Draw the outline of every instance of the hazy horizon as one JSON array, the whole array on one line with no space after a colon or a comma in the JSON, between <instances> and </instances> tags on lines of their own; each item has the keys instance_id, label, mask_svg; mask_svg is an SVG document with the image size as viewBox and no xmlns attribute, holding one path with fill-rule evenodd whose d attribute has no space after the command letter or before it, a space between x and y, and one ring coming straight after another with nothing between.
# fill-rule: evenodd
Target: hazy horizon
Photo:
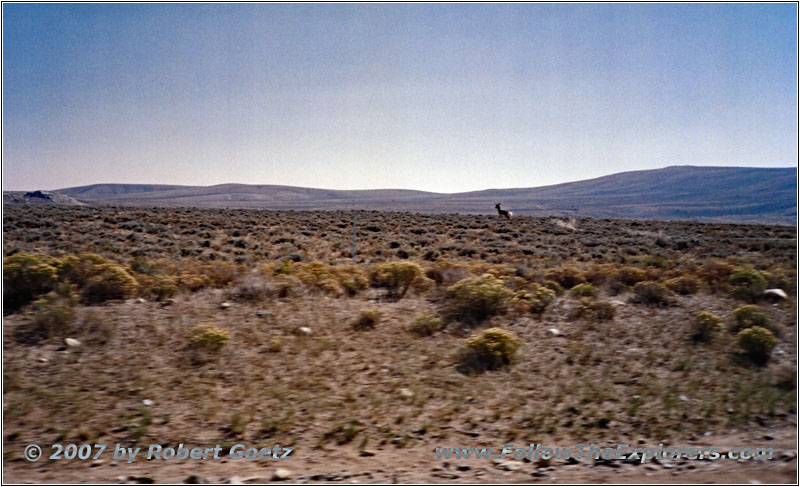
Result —
<instances>
[{"instance_id":1,"label":"hazy horizon","mask_svg":"<svg viewBox=\"0 0 800 487\"><path fill-rule=\"evenodd\" d=\"M17 189L13 188L3 188L3 191L18 192L28 192L37 190L48 191L55 191L63 189L101 185L132 185L165 186L207 187L227 185L281 186L307 189L368 191L373 190L397 190L420 191L443 194L450 194L500 189L519 189L528 188L528 186L506 187L488 187L469 190L452 192L430 191L411 188L384 187L374 188L340 188L314 187L253 182L249 183L229 181L204 185L179 184L175 183L138 183L105 181L71 186L61 186L49 188L42 187ZM793 169L797 170L797 166L758 167L752 166L710 166L677 165L654 169L666 169L672 167L690 167L760 169ZM633 170L600 175L589 178L566 181L544 185L530 187L537 188L594 179L626 173L641 171L633 168Z\"/></svg>"},{"instance_id":2,"label":"hazy horizon","mask_svg":"<svg viewBox=\"0 0 800 487\"><path fill-rule=\"evenodd\" d=\"M3 4L3 190L23 191L103 184L162 184L171 185L262 184L331 189L405 189L449 193L498 188L538 187L626 172L675 166L797 167L797 6L793 4L43 4Z\"/></svg>"}]
</instances>

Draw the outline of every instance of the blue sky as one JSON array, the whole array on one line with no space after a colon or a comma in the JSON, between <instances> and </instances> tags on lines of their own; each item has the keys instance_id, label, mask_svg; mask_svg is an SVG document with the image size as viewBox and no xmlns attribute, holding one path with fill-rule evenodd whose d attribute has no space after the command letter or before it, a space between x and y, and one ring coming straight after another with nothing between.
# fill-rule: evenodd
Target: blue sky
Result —
<instances>
[{"instance_id":1,"label":"blue sky","mask_svg":"<svg viewBox=\"0 0 800 487\"><path fill-rule=\"evenodd\" d=\"M52 189L98 183L148 183L206 185L225 183L279 184L338 189L402 188L449 192L508 187L530 187L589 178L623 171L685 165L784 167L797 165L797 8L795 4L3 4L3 190Z\"/></svg>"}]
</instances>

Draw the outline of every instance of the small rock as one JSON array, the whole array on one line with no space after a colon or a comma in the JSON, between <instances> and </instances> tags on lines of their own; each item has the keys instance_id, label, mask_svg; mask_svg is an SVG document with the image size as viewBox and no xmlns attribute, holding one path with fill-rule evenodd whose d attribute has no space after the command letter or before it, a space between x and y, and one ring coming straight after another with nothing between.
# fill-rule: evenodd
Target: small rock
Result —
<instances>
[{"instance_id":1,"label":"small rock","mask_svg":"<svg viewBox=\"0 0 800 487\"><path fill-rule=\"evenodd\" d=\"M172 298L168 298L161 302L162 307L165 307L177 304L177 300L176 300Z\"/></svg>"},{"instance_id":2,"label":"small rock","mask_svg":"<svg viewBox=\"0 0 800 487\"><path fill-rule=\"evenodd\" d=\"M621 306L626 305L626 303L622 301L618 300L610 300L609 303L616 306Z\"/></svg>"},{"instance_id":3,"label":"small rock","mask_svg":"<svg viewBox=\"0 0 800 487\"><path fill-rule=\"evenodd\" d=\"M775 440L774 439L774 437L770 435L764 435L763 439L767 441Z\"/></svg>"},{"instance_id":4,"label":"small rock","mask_svg":"<svg viewBox=\"0 0 800 487\"><path fill-rule=\"evenodd\" d=\"M786 293L781 289L768 289L764 291L764 295L777 298L780 299L787 299L788 297Z\"/></svg>"},{"instance_id":5,"label":"small rock","mask_svg":"<svg viewBox=\"0 0 800 487\"><path fill-rule=\"evenodd\" d=\"M761 481L756 479L749 479L748 482L750 484L761 484Z\"/></svg>"},{"instance_id":6,"label":"small rock","mask_svg":"<svg viewBox=\"0 0 800 487\"><path fill-rule=\"evenodd\" d=\"M467 471L471 469L472 468L468 465L459 465L455 468L459 471Z\"/></svg>"},{"instance_id":7,"label":"small rock","mask_svg":"<svg viewBox=\"0 0 800 487\"><path fill-rule=\"evenodd\" d=\"M501 461L497 463L498 467L499 467L507 471L511 471L512 472L522 470L523 466L522 462L514 461Z\"/></svg>"},{"instance_id":8,"label":"small rock","mask_svg":"<svg viewBox=\"0 0 800 487\"><path fill-rule=\"evenodd\" d=\"M690 399L686 396L682 394L678 396L678 399L683 402L688 402L689 400Z\"/></svg>"},{"instance_id":9,"label":"small rock","mask_svg":"<svg viewBox=\"0 0 800 487\"><path fill-rule=\"evenodd\" d=\"M76 348L81 346L82 344L79 340L71 338L66 338L65 341L66 346L72 348Z\"/></svg>"},{"instance_id":10,"label":"small rock","mask_svg":"<svg viewBox=\"0 0 800 487\"><path fill-rule=\"evenodd\" d=\"M559 330L555 328L551 328L547 330L547 333L552 336L561 336L562 334L563 333Z\"/></svg>"},{"instance_id":11,"label":"small rock","mask_svg":"<svg viewBox=\"0 0 800 487\"><path fill-rule=\"evenodd\" d=\"M231 303L228 302L224 302L219 305L220 309L227 309L231 307Z\"/></svg>"},{"instance_id":12,"label":"small rock","mask_svg":"<svg viewBox=\"0 0 800 487\"><path fill-rule=\"evenodd\" d=\"M360 451L359 455L363 457L371 457L376 455L376 452L371 450L364 449Z\"/></svg>"},{"instance_id":13,"label":"small rock","mask_svg":"<svg viewBox=\"0 0 800 487\"><path fill-rule=\"evenodd\" d=\"M140 303L144 303L146 302L145 299L142 298L138 298L134 301L137 303L142 304Z\"/></svg>"},{"instance_id":14,"label":"small rock","mask_svg":"<svg viewBox=\"0 0 800 487\"><path fill-rule=\"evenodd\" d=\"M154 405L154 401L150 399L144 399L142 404L148 407L149 407Z\"/></svg>"},{"instance_id":15,"label":"small rock","mask_svg":"<svg viewBox=\"0 0 800 487\"><path fill-rule=\"evenodd\" d=\"M222 483L226 484L239 485L244 484L244 479L241 477L237 476L233 476L229 478L222 480Z\"/></svg>"},{"instance_id":16,"label":"small rock","mask_svg":"<svg viewBox=\"0 0 800 487\"><path fill-rule=\"evenodd\" d=\"M255 312L258 317L267 317L272 315L272 312L268 310L259 310Z\"/></svg>"},{"instance_id":17,"label":"small rock","mask_svg":"<svg viewBox=\"0 0 800 487\"><path fill-rule=\"evenodd\" d=\"M548 467L551 465L552 461L553 460L549 459L539 458L535 463L536 466L541 468Z\"/></svg>"},{"instance_id":18,"label":"small rock","mask_svg":"<svg viewBox=\"0 0 800 487\"><path fill-rule=\"evenodd\" d=\"M445 472L436 472L430 475L441 478L450 479L458 479L459 475L453 473Z\"/></svg>"},{"instance_id":19,"label":"small rock","mask_svg":"<svg viewBox=\"0 0 800 487\"><path fill-rule=\"evenodd\" d=\"M299 333L305 335L310 335L312 332L311 328L305 327L300 327L298 330Z\"/></svg>"},{"instance_id":20,"label":"small rock","mask_svg":"<svg viewBox=\"0 0 800 487\"><path fill-rule=\"evenodd\" d=\"M101 459L96 459L98 460L94 460L90 465L90 468L95 468L100 466L105 462Z\"/></svg>"},{"instance_id":21,"label":"small rock","mask_svg":"<svg viewBox=\"0 0 800 487\"><path fill-rule=\"evenodd\" d=\"M47 363L48 361L48 359L44 357L40 357L36 360L40 363Z\"/></svg>"},{"instance_id":22,"label":"small rock","mask_svg":"<svg viewBox=\"0 0 800 487\"><path fill-rule=\"evenodd\" d=\"M403 397L408 398L412 398L414 397L414 393L410 390L406 388L403 388L399 390L399 394Z\"/></svg>"},{"instance_id":23,"label":"small rock","mask_svg":"<svg viewBox=\"0 0 800 487\"><path fill-rule=\"evenodd\" d=\"M278 470L277 468L273 474L272 479L273 480L280 480L278 481L286 480L290 479L292 477L292 473L290 470L282 468L278 468Z\"/></svg>"},{"instance_id":24,"label":"small rock","mask_svg":"<svg viewBox=\"0 0 800 487\"><path fill-rule=\"evenodd\" d=\"M540 471L536 471L531 474L534 477L540 478L544 478L549 477L549 474Z\"/></svg>"}]
</instances>

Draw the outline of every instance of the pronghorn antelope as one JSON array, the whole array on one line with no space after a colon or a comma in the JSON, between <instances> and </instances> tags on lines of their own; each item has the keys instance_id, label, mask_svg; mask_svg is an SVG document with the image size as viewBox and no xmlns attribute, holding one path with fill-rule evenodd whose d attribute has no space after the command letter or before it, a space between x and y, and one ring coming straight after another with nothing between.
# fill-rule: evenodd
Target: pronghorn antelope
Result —
<instances>
[{"instance_id":1,"label":"pronghorn antelope","mask_svg":"<svg viewBox=\"0 0 800 487\"><path fill-rule=\"evenodd\" d=\"M510 211L501 209L501 207L500 203L497 203L495 207L496 207L499 216L504 216L507 220L511 221L512 212Z\"/></svg>"}]
</instances>

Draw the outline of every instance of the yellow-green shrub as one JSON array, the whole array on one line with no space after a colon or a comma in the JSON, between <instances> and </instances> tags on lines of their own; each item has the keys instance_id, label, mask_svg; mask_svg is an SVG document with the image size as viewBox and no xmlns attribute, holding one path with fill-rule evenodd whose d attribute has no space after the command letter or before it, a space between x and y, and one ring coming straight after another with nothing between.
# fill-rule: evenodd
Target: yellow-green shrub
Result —
<instances>
[{"instance_id":1,"label":"yellow-green shrub","mask_svg":"<svg viewBox=\"0 0 800 487\"><path fill-rule=\"evenodd\" d=\"M429 279L425 278L422 269L418 264L411 262L389 262L375 265L370 270L370 279L372 286L388 289L390 296L402 298L412 286L416 289L423 290L427 288Z\"/></svg>"},{"instance_id":2,"label":"yellow-green shrub","mask_svg":"<svg viewBox=\"0 0 800 487\"><path fill-rule=\"evenodd\" d=\"M635 285L633 290L634 294L634 301L640 303L654 305L668 305L670 302L670 297L672 293L663 285L659 283L651 281L645 281L643 282L639 282Z\"/></svg>"},{"instance_id":3,"label":"yellow-green shrub","mask_svg":"<svg viewBox=\"0 0 800 487\"><path fill-rule=\"evenodd\" d=\"M600 291L593 285L589 283L582 283L584 284L579 284L573 287L570 292L573 296L580 297L595 297Z\"/></svg>"},{"instance_id":4,"label":"yellow-green shrub","mask_svg":"<svg viewBox=\"0 0 800 487\"><path fill-rule=\"evenodd\" d=\"M445 325L443 321L437 317L425 314L417 317L414 321L414 323L408 327L409 331L420 336L430 336L444 329Z\"/></svg>"},{"instance_id":5,"label":"yellow-green shrub","mask_svg":"<svg viewBox=\"0 0 800 487\"><path fill-rule=\"evenodd\" d=\"M615 308L611 303L604 301L596 301L590 298L582 298L580 307L577 310L577 316L593 321L608 321L613 319L615 314Z\"/></svg>"},{"instance_id":6,"label":"yellow-green shrub","mask_svg":"<svg viewBox=\"0 0 800 487\"><path fill-rule=\"evenodd\" d=\"M75 316L74 306L76 303L75 297L68 291L64 293L51 292L42 296L34 302L35 312L33 321L30 325L29 333L36 338L48 338L68 333Z\"/></svg>"},{"instance_id":7,"label":"yellow-green shrub","mask_svg":"<svg viewBox=\"0 0 800 487\"><path fill-rule=\"evenodd\" d=\"M213 325L202 325L193 329L193 334L191 340L193 346L198 349L213 352L220 350L229 340L230 336L228 331L219 328Z\"/></svg>"},{"instance_id":8,"label":"yellow-green shrub","mask_svg":"<svg viewBox=\"0 0 800 487\"><path fill-rule=\"evenodd\" d=\"M728 281L733 287L732 293L736 298L753 302L763 296L763 293L766 288L767 282L763 275L753 269L747 268L737 268L732 273Z\"/></svg>"},{"instance_id":9,"label":"yellow-green shrub","mask_svg":"<svg viewBox=\"0 0 800 487\"><path fill-rule=\"evenodd\" d=\"M547 270L545 274L546 279L557 282L560 285L566 288L571 288L586 281L584 274L577 268L566 266L568 267L552 268Z\"/></svg>"},{"instance_id":10,"label":"yellow-green shrub","mask_svg":"<svg viewBox=\"0 0 800 487\"><path fill-rule=\"evenodd\" d=\"M89 303L98 303L112 299L124 299L134 295L138 288L138 283L122 266L110 264L95 267L95 269L98 273L88 279L82 291L82 301Z\"/></svg>"},{"instance_id":11,"label":"yellow-green shrub","mask_svg":"<svg viewBox=\"0 0 800 487\"><path fill-rule=\"evenodd\" d=\"M610 264L594 264L584 271L584 276L589 283L599 286L611 279L618 277L618 271L614 265Z\"/></svg>"},{"instance_id":12,"label":"yellow-green shrub","mask_svg":"<svg viewBox=\"0 0 800 487\"><path fill-rule=\"evenodd\" d=\"M513 333L497 328L491 328L471 337L465 341L465 349L462 353L460 358L462 370L466 372L479 372L497 369L510 364L513 360L518 349L523 343Z\"/></svg>"},{"instance_id":13,"label":"yellow-green shrub","mask_svg":"<svg viewBox=\"0 0 800 487\"><path fill-rule=\"evenodd\" d=\"M360 311L359 317L352 323L352 328L357 331L370 330L375 329L380 320L381 315L379 311L371 309L365 309Z\"/></svg>"},{"instance_id":14,"label":"yellow-green shrub","mask_svg":"<svg viewBox=\"0 0 800 487\"><path fill-rule=\"evenodd\" d=\"M720 331L722 319L712 313L706 312L699 312L695 317L692 328L692 339L696 341L705 341L709 339L715 331Z\"/></svg>"},{"instance_id":15,"label":"yellow-green shrub","mask_svg":"<svg viewBox=\"0 0 800 487\"><path fill-rule=\"evenodd\" d=\"M514 296L514 292L504 286L501 280L489 274L463 280L447 288L445 299L447 311L450 317L472 323L478 323L491 316L502 312L508 303Z\"/></svg>"},{"instance_id":16,"label":"yellow-green shrub","mask_svg":"<svg viewBox=\"0 0 800 487\"><path fill-rule=\"evenodd\" d=\"M756 326L745 329L739 332L736 337L736 345L743 351L755 362L759 363L763 363L768 360L772 350L777 344L777 340L769 330Z\"/></svg>"},{"instance_id":17,"label":"yellow-green shrub","mask_svg":"<svg viewBox=\"0 0 800 487\"><path fill-rule=\"evenodd\" d=\"M633 267L625 267L620 269L618 274L620 281L624 284L628 286L633 286L638 283L647 280L647 273L645 270Z\"/></svg>"},{"instance_id":18,"label":"yellow-green shrub","mask_svg":"<svg viewBox=\"0 0 800 487\"><path fill-rule=\"evenodd\" d=\"M4 309L15 310L29 302L38 296L52 290L57 281L57 264L55 260L46 256L29 254L21 252L3 259L3 291Z\"/></svg>"},{"instance_id":19,"label":"yellow-green shrub","mask_svg":"<svg viewBox=\"0 0 800 487\"><path fill-rule=\"evenodd\" d=\"M670 279L664 283L669 290L682 295L687 295L696 293L700 287L700 282L697 278L690 276L683 276Z\"/></svg>"},{"instance_id":20,"label":"yellow-green shrub","mask_svg":"<svg viewBox=\"0 0 800 487\"><path fill-rule=\"evenodd\" d=\"M530 311L535 314L542 314L544 311L555 298L557 292L547 287L541 286L537 286L533 294L533 298L530 304Z\"/></svg>"},{"instance_id":21,"label":"yellow-green shrub","mask_svg":"<svg viewBox=\"0 0 800 487\"><path fill-rule=\"evenodd\" d=\"M738 332L741 330L756 326L767 328L769 325L769 321L763 308L755 305L746 305L735 310L733 314L734 321L730 327L730 331L734 333Z\"/></svg>"}]
</instances>

